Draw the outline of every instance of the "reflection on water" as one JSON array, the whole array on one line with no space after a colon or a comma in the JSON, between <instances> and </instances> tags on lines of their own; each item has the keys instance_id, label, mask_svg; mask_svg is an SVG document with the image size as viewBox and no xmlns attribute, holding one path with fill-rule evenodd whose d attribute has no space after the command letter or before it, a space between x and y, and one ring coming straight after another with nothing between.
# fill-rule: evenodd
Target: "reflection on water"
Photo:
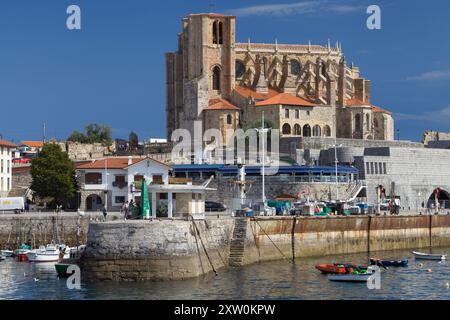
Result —
<instances>
[{"instance_id":1,"label":"reflection on water","mask_svg":"<svg viewBox=\"0 0 450 320\"><path fill-rule=\"evenodd\" d=\"M366 254L359 254L297 259L294 264L285 260L258 264L240 268L219 270L218 277L211 274L199 278L181 281L168 282L118 283L107 282L83 285L80 291L67 290L66 280L57 278L53 263L47 264L19 263L11 259L0 262L0 299L396 299L450 299L450 289L446 288L446 283L450 282L449 262L427 261L415 261L409 251L374 253L374 256L386 258L410 258L409 268L392 268L382 272L382 289L373 291L367 289L366 284L356 284L329 282L326 276L320 274L314 267L317 263L345 262L364 265L367 261ZM435 252L450 253L450 248L434 249Z\"/></svg>"}]
</instances>

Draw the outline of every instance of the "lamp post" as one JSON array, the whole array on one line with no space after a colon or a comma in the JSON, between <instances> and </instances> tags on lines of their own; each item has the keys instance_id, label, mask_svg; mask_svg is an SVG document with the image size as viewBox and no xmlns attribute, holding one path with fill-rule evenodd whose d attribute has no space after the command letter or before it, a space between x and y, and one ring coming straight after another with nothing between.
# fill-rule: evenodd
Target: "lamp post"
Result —
<instances>
[{"instance_id":1,"label":"lamp post","mask_svg":"<svg viewBox=\"0 0 450 320\"><path fill-rule=\"evenodd\" d=\"M261 149L262 157L262 168L261 172L262 176L262 200L265 206L266 201L265 190L265 144L266 134L271 129L265 128L264 117L264 111L262 111L262 126L261 128L257 128L256 131L261 134L261 143L262 151Z\"/></svg>"},{"instance_id":2,"label":"lamp post","mask_svg":"<svg viewBox=\"0 0 450 320\"><path fill-rule=\"evenodd\" d=\"M335 157L335 168L336 186L336 203L339 199L339 195L338 174L338 163L337 150L338 146L339 148L343 146L341 145L343 144L337 145L337 138L335 135L335 144L331 146L334 147Z\"/></svg>"}]
</instances>

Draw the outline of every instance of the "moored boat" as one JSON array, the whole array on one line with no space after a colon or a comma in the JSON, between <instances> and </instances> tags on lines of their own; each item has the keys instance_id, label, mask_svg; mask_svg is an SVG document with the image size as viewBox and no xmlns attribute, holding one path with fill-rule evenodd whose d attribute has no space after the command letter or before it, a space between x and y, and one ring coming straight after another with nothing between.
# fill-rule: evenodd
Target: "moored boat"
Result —
<instances>
[{"instance_id":1,"label":"moored boat","mask_svg":"<svg viewBox=\"0 0 450 320\"><path fill-rule=\"evenodd\" d=\"M28 261L33 262L57 262L66 255L70 255L70 249L65 250L65 247L51 244L46 247L42 246L38 249L30 251L27 255Z\"/></svg>"},{"instance_id":2,"label":"moored boat","mask_svg":"<svg viewBox=\"0 0 450 320\"><path fill-rule=\"evenodd\" d=\"M67 273L68 268L72 265L77 265L77 261L79 260L73 259L65 259L55 264L55 269L58 275L58 277L64 278L68 278L71 274Z\"/></svg>"},{"instance_id":3,"label":"moored boat","mask_svg":"<svg viewBox=\"0 0 450 320\"><path fill-rule=\"evenodd\" d=\"M27 254L31 251L28 249L17 249L14 254L17 258L19 262L26 262L28 261L28 257Z\"/></svg>"},{"instance_id":4,"label":"moored boat","mask_svg":"<svg viewBox=\"0 0 450 320\"><path fill-rule=\"evenodd\" d=\"M5 257L13 257L14 253L14 251L10 250L1 250L0 254L4 256Z\"/></svg>"},{"instance_id":5,"label":"moored boat","mask_svg":"<svg viewBox=\"0 0 450 320\"><path fill-rule=\"evenodd\" d=\"M345 264L320 264L315 266L316 269L320 271L324 274L349 274L354 272L355 271L362 271L367 270L367 267L360 266L356 266Z\"/></svg>"},{"instance_id":6,"label":"moored boat","mask_svg":"<svg viewBox=\"0 0 450 320\"><path fill-rule=\"evenodd\" d=\"M443 254L435 254L423 253L414 251L411 253L413 253L416 259L433 260L445 260L447 259L447 255Z\"/></svg>"},{"instance_id":7,"label":"moored boat","mask_svg":"<svg viewBox=\"0 0 450 320\"><path fill-rule=\"evenodd\" d=\"M371 258L370 261L371 265L374 265L386 267L407 267L409 262L408 260L386 260L375 258Z\"/></svg>"}]
</instances>

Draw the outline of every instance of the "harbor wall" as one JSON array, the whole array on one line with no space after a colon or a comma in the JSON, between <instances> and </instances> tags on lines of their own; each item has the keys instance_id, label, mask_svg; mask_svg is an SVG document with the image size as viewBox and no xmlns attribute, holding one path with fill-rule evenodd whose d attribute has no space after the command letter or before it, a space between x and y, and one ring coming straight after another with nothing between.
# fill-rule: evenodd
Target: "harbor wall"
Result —
<instances>
[{"instance_id":1,"label":"harbor wall","mask_svg":"<svg viewBox=\"0 0 450 320\"><path fill-rule=\"evenodd\" d=\"M310 218L300 217L258 218L248 223L243 264L282 259L289 259L314 256L319 256L405 249L414 249L445 246L450 246L450 216L446 215L438 216L375 216L353 217L324 217Z\"/></svg>"},{"instance_id":2,"label":"harbor wall","mask_svg":"<svg viewBox=\"0 0 450 320\"><path fill-rule=\"evenodd\" d=\"M161 280L176 280L196 277L212 271L228 268L228 263L236 218L218 217L196 222L197 230L192 221L161 219L150 221L134 221L102 223L91 223L88 235L87 249L81 264L83 278L90 281L101 280L126 281ZM450 246L450 216L365 216L359 217L262 217L247 220L242 265L265 261L329 255L403 249L415 249L444 246Z\"/></svg>"},{"instance_id":3,"label":"harbor wall","mask_svg":"<svg viewBox=\"0 0 450 320\"><path fill-rule=\"evenodd\" d=\"M49 244L52 240L57 241L59 240L67 245L72 246L76 245L77 240L81 243L86 243L89 223L96 220L101 221L103 217L102 213L98 212L87 213L82 216L75 212L71 213L66 212L60 213L44 212L40 213L6 214L0 214L0 249L16 249L23 243L31 240L33 247ZM107 219L112 220L119 219L119 213L109 213Z\"/></svg>"},{"instance_id":4,"label":"harbor wall","mask_svg":"<svg viewBox=\"0 0 450 320\"><path fill-rule=\"evenodd\" d=\"M86 252L80 264L84 280L140 281L149 280L177 280L196 277L228 266L229 243L234 224L233 218L220 218L210 220L198 221L159 219L148 221L130 221L103 223L91 223L89 230Z\"/></svg>"}]
</instances>

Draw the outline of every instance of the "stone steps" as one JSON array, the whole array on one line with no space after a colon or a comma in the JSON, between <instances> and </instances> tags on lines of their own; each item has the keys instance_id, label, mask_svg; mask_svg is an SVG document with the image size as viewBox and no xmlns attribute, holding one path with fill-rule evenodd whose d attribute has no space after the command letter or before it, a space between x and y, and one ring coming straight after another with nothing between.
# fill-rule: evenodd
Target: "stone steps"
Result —
<instances>
[{"instance_id":1,"label":"stone steps","mask_svg":"<svg viewBox=\"0 0 450 320\"><path fill-rule=\"evenodd\" d=\"M247 233L247 218L235 218L235 224L233 232L233 237L230 244L229 265L232 266L242 266L245 248L245 241Z\"/></svg>"}]
</instances>

